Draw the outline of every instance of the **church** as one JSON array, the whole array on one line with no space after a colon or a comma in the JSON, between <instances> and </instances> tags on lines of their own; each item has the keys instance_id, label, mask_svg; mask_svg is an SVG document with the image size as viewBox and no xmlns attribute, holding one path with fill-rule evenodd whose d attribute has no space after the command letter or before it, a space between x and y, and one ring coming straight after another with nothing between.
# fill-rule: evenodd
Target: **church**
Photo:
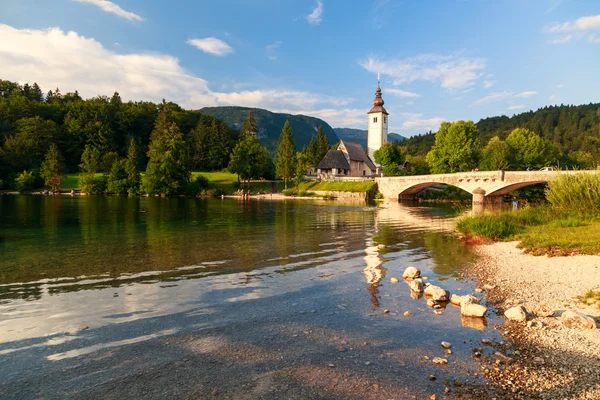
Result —
<instances>
[{"instance_id":1,"label":"church","mask_svg":"<svg viewBox=\"0 0 600 400\"><path fill-rule=\"evenodd\" d=\"M380 168L374 164L374 152L379 149L382 145L388 141L388 118L389 114L383 106L382 92L379 81L376 91L373 106L368 113L368 152L358 143L341 140L337 150L330 150L316 167L318 177L323 178L346 177L358 177L375 176L380 175Z\"/></svg>"}]
</instances>

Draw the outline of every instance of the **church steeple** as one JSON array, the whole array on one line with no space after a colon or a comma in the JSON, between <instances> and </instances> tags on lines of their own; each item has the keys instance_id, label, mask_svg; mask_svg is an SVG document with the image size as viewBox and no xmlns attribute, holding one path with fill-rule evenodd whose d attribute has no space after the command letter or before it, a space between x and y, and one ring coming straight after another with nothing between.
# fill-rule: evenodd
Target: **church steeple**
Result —
<instances>
[{"instance_id":1,"label":"church steeple","mask_svg":"<svg viewBox=\"0 0 600 400\"><path fill-rule=\"evenodd\" d=\"M378 83L372 108L368 113L369 117L368 128L368 153L370 158L374 161L374 152L387 142L388 134L388 117L389 115L387 111L384 107L384 102L380 85L379 76L378 74Z\"/></svg>"},{"instance_id":2,"label":"church steeple","mask_svg":"<svg viewBox=\"0 0 600 400\"><path fill-rule=\"evenodd\" d=\"M384 101L382 97L382 92L381 90L379 80L375 95L375 99L373 101L373 106L369 113L378 113L382 112L387 115L388 115L388 113L383 106L384 105Z\"/></svg>"}]
</instances>

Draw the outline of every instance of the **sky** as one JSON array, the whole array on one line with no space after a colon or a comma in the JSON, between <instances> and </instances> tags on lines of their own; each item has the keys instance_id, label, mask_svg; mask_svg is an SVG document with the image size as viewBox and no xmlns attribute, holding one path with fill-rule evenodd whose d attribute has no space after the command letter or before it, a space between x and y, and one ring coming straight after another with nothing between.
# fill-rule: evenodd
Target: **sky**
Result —
<instances>
[{"instance_id":1,"label":"sky","mask_svg":"<svg viewBox=\"0 0 600 400\"><path fill-rule=\"evenodd\" d=\"M83 97L110 96L117 90L124 100L174 101L187 109L198 109L206 106L237 105L319 117L334 127L367 128L367 114L373 100L379 73L391 131L407 136L436 130L442 121L473 120L499 115L510 115L554 104L581 104L600 101L600 2L596 0L235 0L204 1L188 0L0 0L0 79L26 83L37 82L44 91L59 87L62 93L78 90Z\"/></svg>"}]
</instances>

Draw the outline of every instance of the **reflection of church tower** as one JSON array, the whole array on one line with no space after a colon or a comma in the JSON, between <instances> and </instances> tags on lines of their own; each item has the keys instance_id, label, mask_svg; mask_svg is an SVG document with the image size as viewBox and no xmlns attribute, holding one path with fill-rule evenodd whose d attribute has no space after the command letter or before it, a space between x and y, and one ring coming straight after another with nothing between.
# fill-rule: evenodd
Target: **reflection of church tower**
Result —
<instances>
[{"instance_id":1,"label":"reflection of church tower","mask_svg":"<svg viewBox=\"0 0 600 400\"><path fill-rule=\"evenodd\" d=\"M374 152L379 149L382 145L388 141L388 113L384 107L384 101L382 98L381 88L378 79L378 84L372 109L368 113L369 120L368 125L368 155L374 162Z\"/></svg>"},{"instance_id":2,"label":"reflection of church tower","mask_svg":"<svg viewBox=\"0 0 600 400\"><path fill-rule=\"evenodd\" d=\"M377 247L373 246L369 246L364 251L368 254L364 258L366 266L362 271L366 278L368 285L367 289L371 297L371 301L374 309L379 307L379 301L378 297L379 291L379 282L385 277L387 269L381 266L383 261L378 252Z\"/></svg>"}]
</instances>

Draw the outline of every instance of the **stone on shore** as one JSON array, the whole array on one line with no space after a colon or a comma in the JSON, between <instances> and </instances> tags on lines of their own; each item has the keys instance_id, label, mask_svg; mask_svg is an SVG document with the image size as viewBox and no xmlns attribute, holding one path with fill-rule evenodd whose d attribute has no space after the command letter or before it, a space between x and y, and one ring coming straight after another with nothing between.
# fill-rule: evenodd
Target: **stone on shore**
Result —
<instances>
[{"instance_id":1,"label":"stone on shore","mask_svg":"<svg viewBox=\"0 0 600 400\"><path fill-rule=\"evenodd\" d=\"M554 311L546 305L544 304L540 304L533 309L533 313L538 317L551 317L554 315Z\"/></svg>"},{"instance_id":2,"label":"stone on shore","mask_svg":"<svg viewBox=\"0 0 600 400\"><path fill-rule=\"evenodd\" d=\"M596 324L595 320L591 317L577 311L572 310L568 310L563 312L560 318L564 326L569 328L588 329L596 329Z\"/></svg>"},{"instance_id":3,"label":"stone on shore","mask_svg":"<svg viewBox=\"0 0 600 400\"><path fill-rule=\"evenodd\" d=\"M513 321L524 322L527 320L527 316L523 307L521 306L517 306L509 308L505 311L504 316L508 319Z\"/></svg>"},{"instance_id":4,"label":"stone on shore","mask_svg":"<svg viewBox=\"0 0 600 400\"><path fill-rule=\"evenodd\" d=\"M422 292L424 288L423 280L419 278L417 278L412 280L411 280L409 284L411 290L417 292Z\"/></svg>"},{"instance_id":5,"label":"stone on shore","mask_svg":"<svg viewBox=\"0 0 600 400\"><path fill-rule=\"evenodd\" d=\"M411 267L406 268L402 276L403 279L412 279L419 278L421 273L421 272L418 268L414 267L411 266Z\"/></svg>"},{"instance_id":6,"label":"stone on shore","mask_svg":"<svg viewBox=\"0 0 600 400\"><path fill-rule=\"evenodd\" d=\"M425 292L424 292L426 296L430 296L433 300L437 302L448 301L449 299L449 292L442 288L434 285L431 285L426 288L425 287Z\"/></svg>"},{"instance_id":7,"label":"stone on shore","mask_svg":"<svg viewBox=\"0 0 600 400\"><path fill-rule=\"evenodd\" d=\"M398 283L399 281L397 278L393 277L390 279L390 281L393 285L394 284Z\"/></svg>"},{"instance_id":8,"label":"stone on shore","mask_svg":"<svg viewBox=\"0 0 600 400\"><path fill-rule=\"evenodd\" d=\"M485 313L487 312L487 308L484 306L478 304L470 303L466 303L461 305L461 315L468 317L484 317Z\"/></svg>"}]
</instances>

